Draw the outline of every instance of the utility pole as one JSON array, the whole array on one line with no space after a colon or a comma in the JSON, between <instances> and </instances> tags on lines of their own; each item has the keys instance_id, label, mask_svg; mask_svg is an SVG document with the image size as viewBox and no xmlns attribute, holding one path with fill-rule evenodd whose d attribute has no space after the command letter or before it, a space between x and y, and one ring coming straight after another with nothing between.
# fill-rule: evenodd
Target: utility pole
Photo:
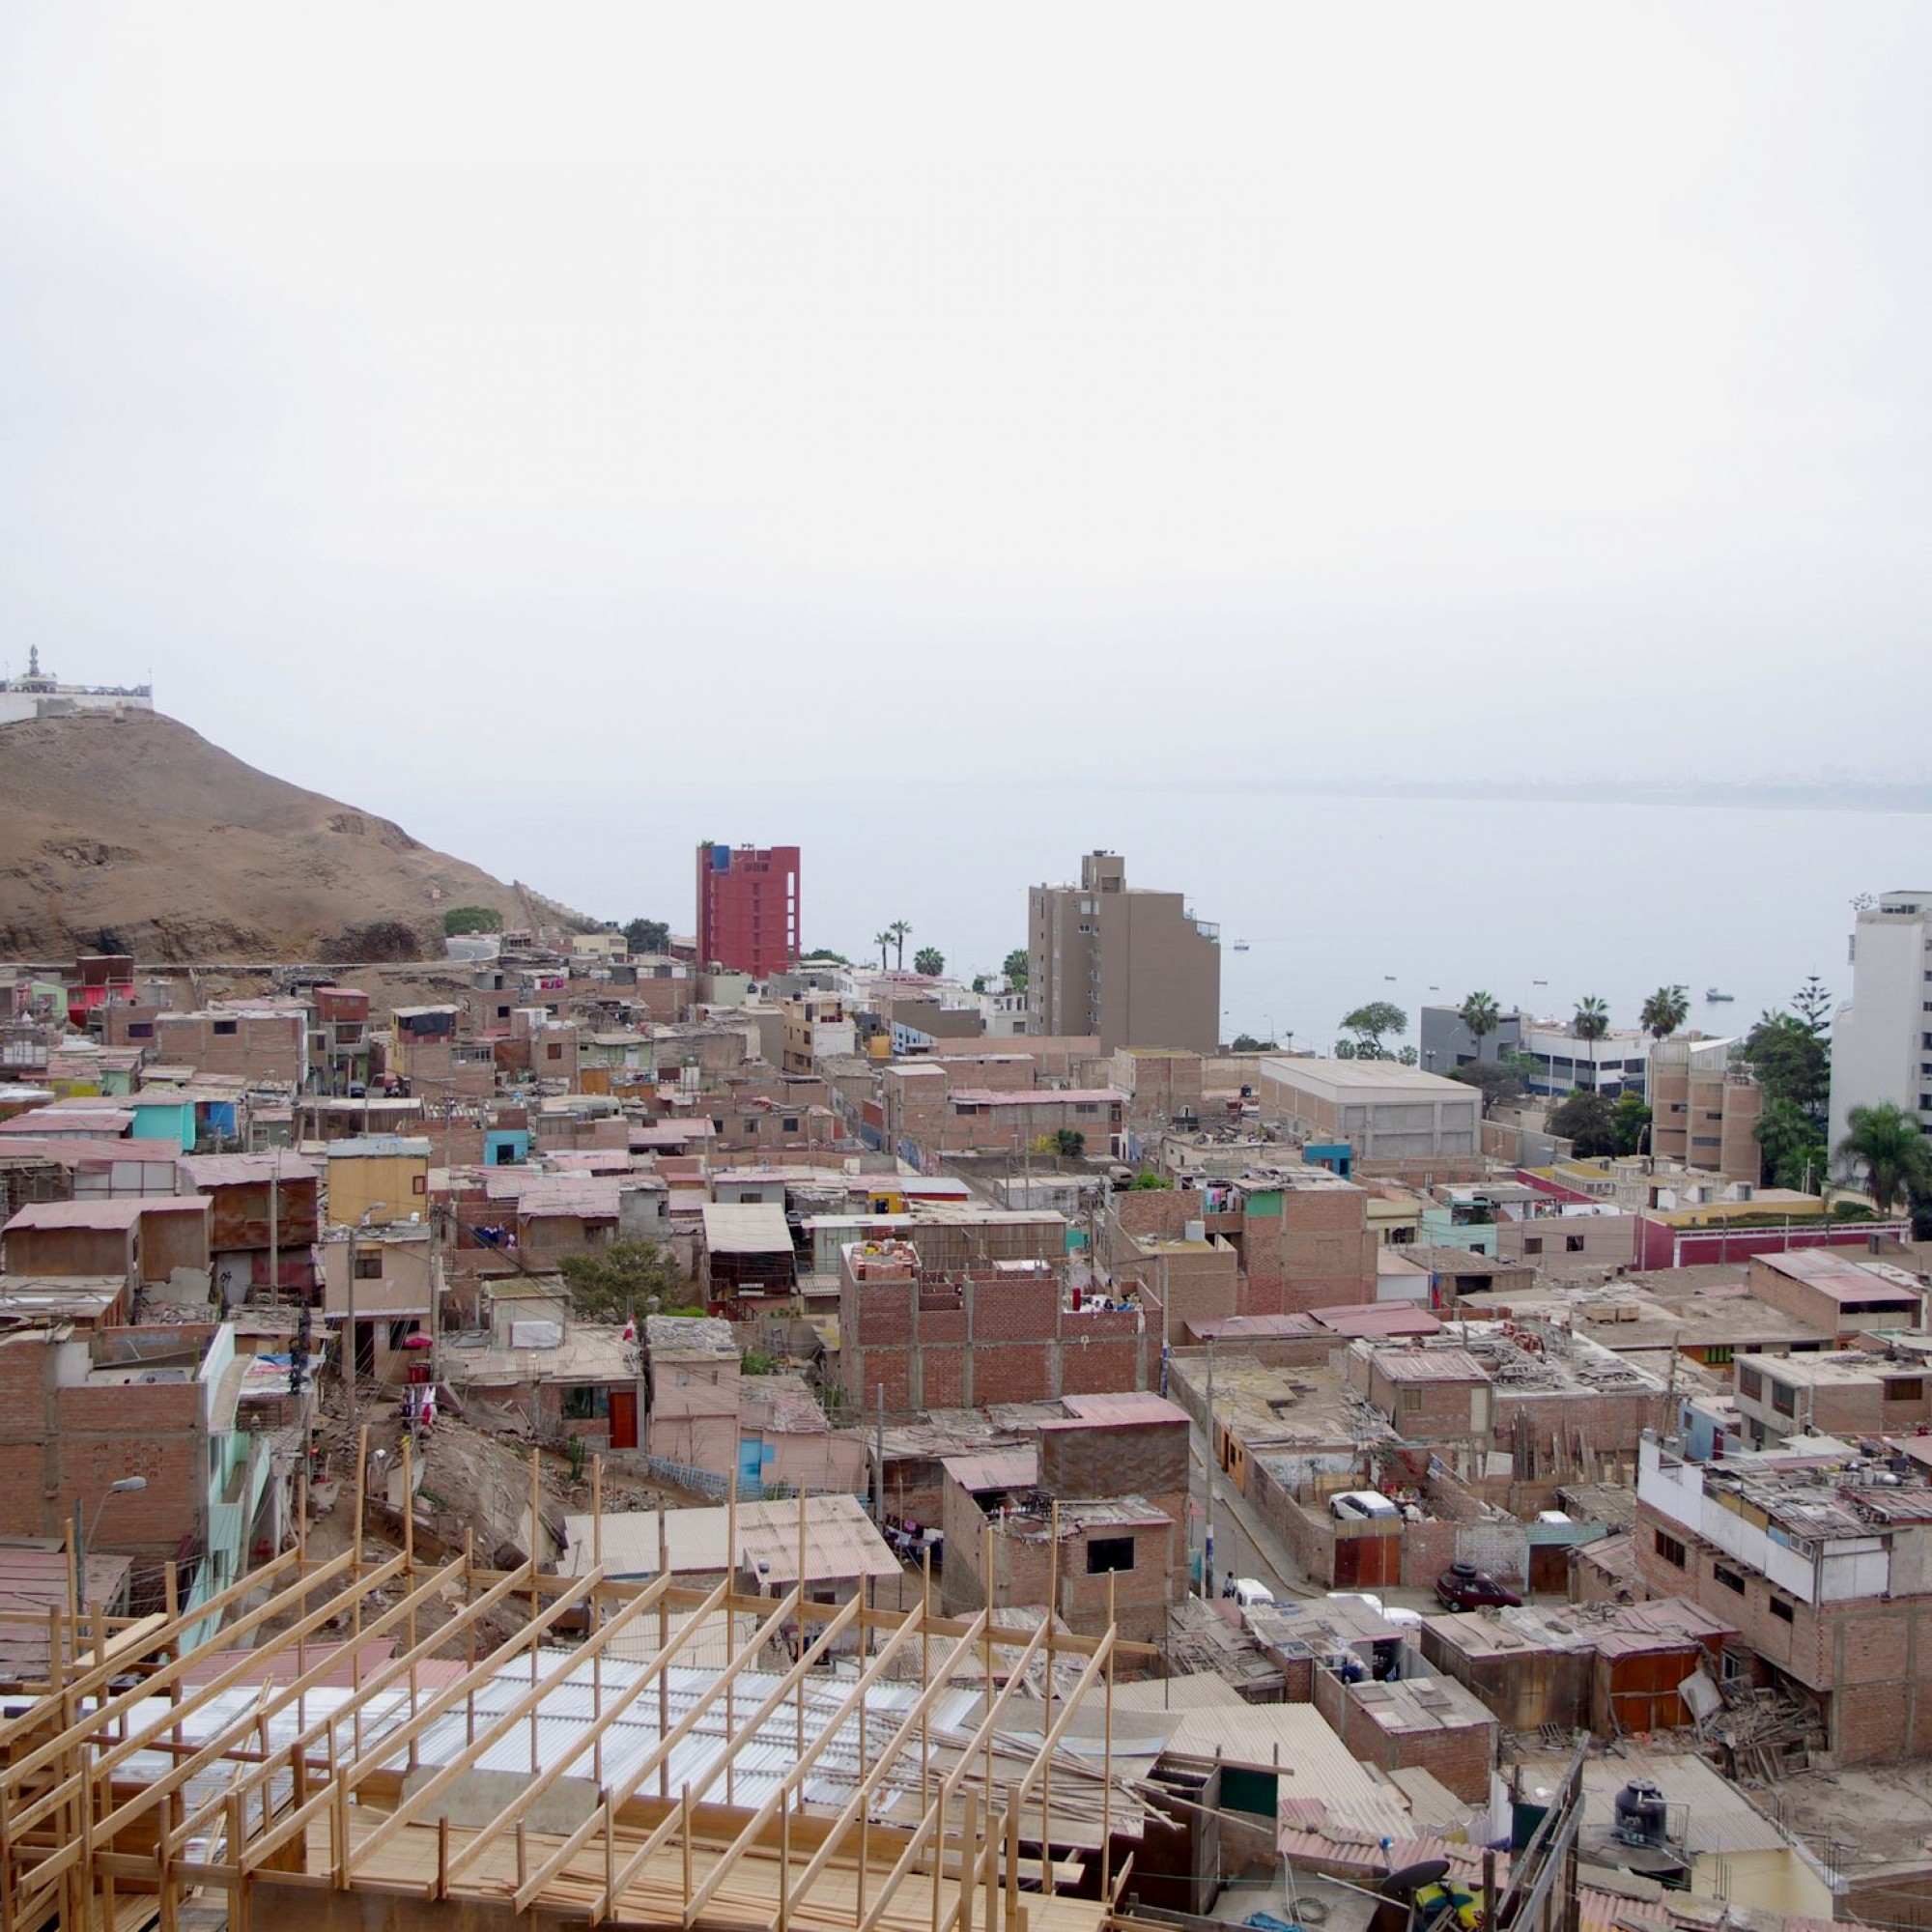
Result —
<instances>
[{"instance_id":1,"label":"utility pole","mask_svg":"<svg viewBox=\"0 0 1932 1932\"><path fill-rule=\"evenodd\" d=\"M273 1152L269 1199L269 1244L270 1271L269 1295L271 1306L279 1306L279 1228L278 1224L279 1166L279 1148Z\"/></svg>"},{"instance_id":2,"label":"utility pole","mask_svg":"<svg viewBox=\"0 0 1932 1932\"><path fill-rule=\"evenodd\" d=\"M885 1385L881 1382L877 1388L877 1412L875 1453L874 1510L875 1526L883 1533L885 1520L884 1442L885 1417Z\"/></svg>"},{"instance_id":3,"label":"utility pole","mask_svg":"<svg viewBox=\"0 0 1932 1932\"><path fill-rule=\"evenodd\" d=\"M1204 1541L1204 1597L1212 1599L1214 1580L1214 1520L1215 1481L1218 1464L1218 1441L1215 1406L1215 1338L1210 1335L1208 1342L1208 1454L1207 1464L1207 1499Z\"/></svg>"}]
</instances>

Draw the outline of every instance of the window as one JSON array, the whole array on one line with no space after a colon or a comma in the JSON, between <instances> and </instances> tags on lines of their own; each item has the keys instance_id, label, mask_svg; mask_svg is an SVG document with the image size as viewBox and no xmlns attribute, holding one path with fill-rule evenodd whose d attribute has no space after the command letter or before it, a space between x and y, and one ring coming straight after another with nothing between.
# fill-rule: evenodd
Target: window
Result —
<instances>
[{"instance_id":1,"label":"window","mask_svg":"<svg viewBox=\"0 0 1932 1932\"><path fill-rule=\"evenodd\" d=\"M383 1258L380 1252L361 1251L355 1255L354 1273L356 1280L380 1280L383 1276Z\"/></svg>"},{"instance_id":2,"label":"window","mask_svg":"<svg viewBox=\"0 0 1932 1932\"><path fill-rule=\"evenodd\" d=\"M1653 1530L1656 1553L1665 1561L1681 1569L1687 1567L1687 1549L1682 1542L1659 1530Z\"/></svg>"},{"instance_id":3,"label":"window","mask_svg":"<svg viewBox=\"0 0 1932 1932\"><path fill-rule=\"evenodd\" d=\"M1796 1403L1796 1392L1794 1387L1774 1378L1771 1384L1771 1405L1776 1412L1788 1416L1795 1416Z\"/></svg>"},{"instance_id":4,"label":"window","mask_svg":"<svg viewBox=\"0 0 1932 1932\"><path fill-rule=\"evenodd\" d=\"M1075 1116L1096 1116L1099 1110L1097 1103L1076 1103L1074 1107Z\"/></svg>"},{"instance_id":5,"label":"window","mask_svg":"<svg viewBox=\"0 0 1932 1932\"><path fill-rule=\"evenodd\" d=\"M1740 1365L1737 1379L1739 1393L1747 1399L1754 1401L1761 1400L1763 1378L1760 1371L1753 1367Z\"/></svg>"},{"instance_id":6,"label":"window","mask_svg":"<svg viewBox=\"0 0 1932 1932\"><path fill-rule=\"evenodd\" d=\"M1406 1388L1401 1391L1401 1408L1404 1416L1413 1416L1421 1413L1423 1406L1423 1391L1415 1388Z\"/></svg>"},{"instance_id":7,"label":"window","mask_svg":"<svg viewBox=\"0 0 1932 1932\"><path fill-rule=\"evenodd\" d=\"M1579 1234L1573 1234L1565 1236L1566 1252L1573 1253L1582 1253L1585 1245L1585 1237Z\"/></svg>"},{"instance_id":8,"label":"window","mask_svg":"<svg viewBox=\"0 0 1932 1932\"><path fill-rule=\"evenodd\" d=\"M609 1414L608 1391L604 1388L589 1385L566 1386L560 1392L559 1414L563 1420L591 1420Z\"/></svg>"},{"instance_id":9,"label":"window","mask_svg":"<svg viewBox=\"0 0 1932 1932\"><path fill-rule=\"evenodd\" d=\"M1716 1365L1720 1366L1732 1362L1734 1350L1733 1345L1711 1345L1704 1350L1702 1359L1706 1366Z\"/></svg>"},{"instance_id":10,"label":"window","mask_svg":"<svg viewBox=\"0 0 1932 1932\"><path fill-rule=\"evenodd\" d=\"M136 1021L128 1023L127 1033L128 1039L152 1039L155 1036L155 1027L153 1021Z\"/></svg>"},{"instance_id":11,"label":"window","mask_svg":"<svg viewBox=\"0 0 1932 1932\"><path fill-rule=\"evenodd\" d=\"M1135 1566L1135 1539L1128 1537L1095 1538L1087 1545L1087 1574L1094 1575L1132 1571Z\"/></svg>"},{"instance_id":12,"label":"window","mask_svg":"<svg viewBox=\"0 0 1932 1932\"><path fill-rule=\"evenodd\" d=\"M1740 1596L1747 1594L1746 1580L1741 1574L1721 1563L1714 1564L1714 1574L1717 1581Z\"/></svg>"},{"instance_id":13,"label":"window","mask_svg":"<svg viewBox=\"0 0 1932 1932\"><path fill-rule=\"evenodd\" d=\"M785 1133L790 1134L798 1132L800 1127L800 1122L798 1117L787 1117L782 1120L782 1129Z\"/></svg>"},{"instance_id":14,"label":"window","mask_svg":"<svg viewBox=\"0 0 1932 1932\"><path fill-rule=\"evenodd\" d=\"M232 1019L216 1019L213 1024L213 1034L217 1037L232 1036L238 1034L238 1022Z\"/></svg>"},{"instance_id":15,"label":"window","mask_svg":"<svg viewBox=\"0 0 1932 1932\"><path fill-rule=\"evenodd\" d=\"M1923 1378L1916 1377L1888 1378L1883 1385L1883 1400L1888 1402L1922 1400Z\"/></svg>"},{"instance_id":16,"label":"window","mask_svg":"<svg viewBox=\"0 0 1932 1932\"><path fill-rule=\"evenodd\" d=\"M1769 1598L1769 1606L1771 1615L1791 1624L1794 1620L1794 1609L1790 1602L1775 1595Z\"/></svg>"},{"instance_id":17,"label":"window","mask_svg":"<svg viewBox=\"0 0 1932 1932\"><path fill-rule=\"evenodd\" d=\"M391 1352L398 1352L404 1350L411 1336L418 1332L419 1325L413 1319L391 1320L388 1325L388 1348Z\"/></svg>"},{"instance_id":18,"label":"window","mask_svg":"<svg viewBox=\"0 0 1932 1932\"><path fill-rule=\"evenodd\" d=\"M1543 1252L1544 1244L1542 1236L1525 1236L1523 1246L1525 1256L1540 1256Z\"/></svg>"},{"instance_id":19,"label":"window","mask_svg":"<svg viewBox=\"0 0 1932 1932\"><path fill-rule=\"evenodd\" d=\"M554 1042L547 1045L547 1058L553 1061L561 1060L563 1051L561 1043Z\"/></svg>"}]
</instances>

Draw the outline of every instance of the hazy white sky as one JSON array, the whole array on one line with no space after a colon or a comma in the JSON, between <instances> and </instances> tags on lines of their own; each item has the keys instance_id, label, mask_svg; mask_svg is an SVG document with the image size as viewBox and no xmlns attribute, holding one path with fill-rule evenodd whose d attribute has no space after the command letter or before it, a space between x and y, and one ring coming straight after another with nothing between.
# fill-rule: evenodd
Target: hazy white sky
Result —
<instances>
[{"instance_id":1,"label":"hazy white sky","mask_svg":"<svg viewBox=\"0 0 1932 1932\"><path fill-rule=\"evenodd\" d=\"M562 754L586 798L747 771L863 786L878 777L1173 777L1203 768L1415 775L1415 754L1534 773L1912 768L1917 750L1871 720L1928 713L1927 214L1932 11L1918 5L854 8L10 5L0 14L0 657L91 678L156 677L162 706L256 763L418 822L450 782L480 785L504 746ZM783 836L720 819L717 837Z\"/></svg>"}]
</instances>

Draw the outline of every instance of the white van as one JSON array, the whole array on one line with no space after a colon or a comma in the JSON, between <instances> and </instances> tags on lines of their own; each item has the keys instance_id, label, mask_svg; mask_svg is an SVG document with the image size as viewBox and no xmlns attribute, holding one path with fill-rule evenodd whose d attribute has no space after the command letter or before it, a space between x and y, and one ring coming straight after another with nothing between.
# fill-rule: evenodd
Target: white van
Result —
<instances>
[{"instance_id":1,"label":"white van","mask_svg":"<svg viewBox=\"0 0 1932 1932\"><path fill-rule=\"evenodd\" d=\"M1273 1605L1276 1600L1272 1592L1258 1579L1247 1577L1238 1577L1235 1579L1232 1597L1241 1607L1265 1606Z\"/></svg>"},{"instance_id":2,"label":"white van","mask_svg":"<svg viewBox=\"0 0 1932 1932\"><path fill-rule=\"evenodd\" d=\"M1339 1518L1374 1519L1398 1517L1400 1513L1394 1502L1378 1492L1351 1491L1337 1493L1329 1498L1330 1513Z\"/></svg>"}]
</instances>

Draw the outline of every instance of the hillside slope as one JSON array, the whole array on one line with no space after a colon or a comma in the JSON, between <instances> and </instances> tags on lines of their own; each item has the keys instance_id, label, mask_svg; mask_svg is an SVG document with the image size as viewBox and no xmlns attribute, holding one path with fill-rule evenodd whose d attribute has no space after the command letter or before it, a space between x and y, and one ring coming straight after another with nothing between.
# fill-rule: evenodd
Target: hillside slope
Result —
<instances>
[{"instance_id":1,"label":"hillside slope","mask_svg":"<svg viewBox=\"0 0 1932 1932\"><path fill-rule=\"evenodd\" d=\"M0 725L0 956L50 959L104 946L154 960L364 960L437 957L442 953L441 912L449 906L494 907L511 926L573 923L576 916L414 839L393 823L253 769L165 715L133 713L122 718L89 714Z\"/></svg>"}]
</instances>

